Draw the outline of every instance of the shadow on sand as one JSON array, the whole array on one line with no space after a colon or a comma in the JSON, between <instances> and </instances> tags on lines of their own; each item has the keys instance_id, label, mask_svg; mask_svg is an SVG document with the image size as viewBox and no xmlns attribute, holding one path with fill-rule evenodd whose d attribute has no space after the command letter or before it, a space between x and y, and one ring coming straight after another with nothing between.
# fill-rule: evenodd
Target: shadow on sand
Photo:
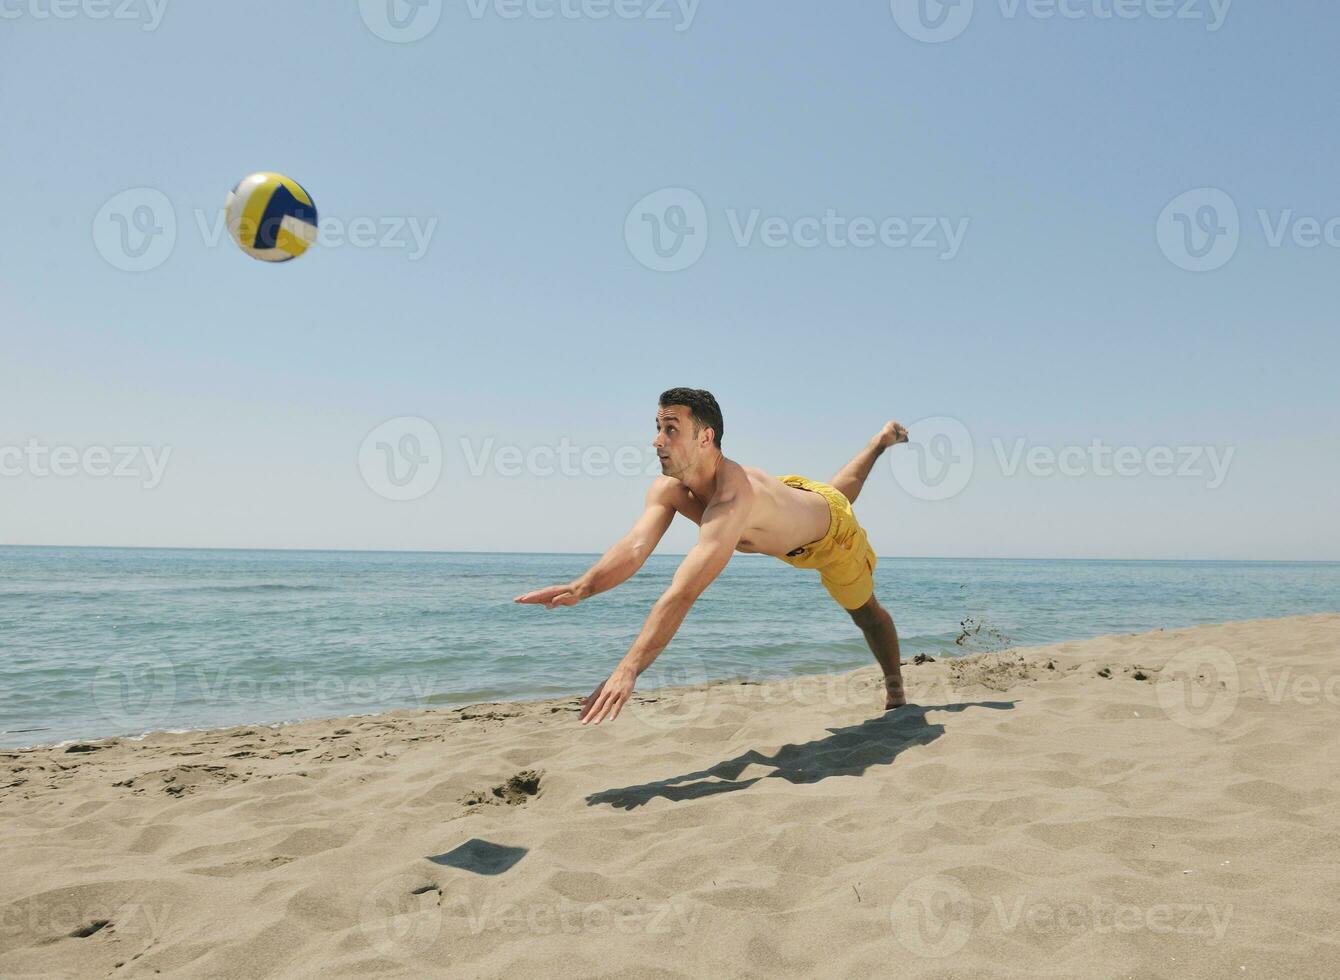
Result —
<instances>
[{"instance_id":1,"label":"shadow on sand","mask_svg":"<svg viewBox=\"0 0 1340 980\"><path fill-rule=\"evenodd\" d=\"M482 875L498 875L510 869L528 852L527 848L502 845L476 838L472 838L447 853L427 857L435 864L457 868Z\"/></svg>"},{"instance_id":2,"label":"shadow on sand","mask_svg":"<svg viewBox=\"0 0 1340 980\"><path fill-rule=\"evenodd\" d=\"M1006 710L1014 707L1011 701L981 701L934 705L908 705L853 726L828 730L830 735L801 744L786 744L770 757L753 749L703 770L643 784L606 790L586 797L589 806L607 804L620 809L634 809L657 797L680 801L745 789L763 778L782 778L794 783L814 783L833 776L861 776L870 766L889 765L907 746L927 744L945 734L945 725L926 722L927 711L959 712L972 707ZM770 766L774 771L742 780L738 776L750 765Z\"/></svg>"}]
</instances>

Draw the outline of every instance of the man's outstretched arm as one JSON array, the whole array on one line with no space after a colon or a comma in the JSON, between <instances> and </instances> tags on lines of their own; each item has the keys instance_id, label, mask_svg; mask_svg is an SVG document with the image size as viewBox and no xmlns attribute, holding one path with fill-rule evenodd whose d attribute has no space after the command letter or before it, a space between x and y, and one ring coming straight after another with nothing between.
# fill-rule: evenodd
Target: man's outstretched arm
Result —
<instances>
[{"instance_id":1,"label":"man's outstretched arm","mask_svg":"<svg viewBox=\"0 0 1340 980\"><path fill-rule=\"evenodd\" d=\"M626 535L606 552L586 573L570 582L533 591L514 598L515 603L542 604L551 609L557 606L571 606L586 598L614 588L635 574L655 548L672 521L675 513L662 480L658 478L648 490L644 512Z\"/></svg>"},{"instance_id":2,"label":"man's outstretched arm","mask_svg":"<svg viewBox=\"0 0 1340 980\"><path fill-rule=\"evenodd\" d=\"M747 525L753 492L744 473L738 467L729 487L724 487L703 515L699 541L684 558L667 589L655 604L638 637L616 669L585 701L580 717L583 724L617 718L622 706L631 695L637 678L667 646L695 601L726 566Z\"/></svg>"}]
</instances>

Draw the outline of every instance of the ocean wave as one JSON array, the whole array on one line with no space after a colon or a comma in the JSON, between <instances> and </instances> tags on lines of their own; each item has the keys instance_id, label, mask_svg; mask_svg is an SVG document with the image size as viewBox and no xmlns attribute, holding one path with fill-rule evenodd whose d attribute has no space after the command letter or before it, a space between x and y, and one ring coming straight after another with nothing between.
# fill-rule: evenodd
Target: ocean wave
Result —
<instances>
[{"instance_id":1,"label":"ocean wave","mask_svg":"<svg viewBox=\"0 0 1340 980\"><path fill-rule=\"evenodd\" d=\"M254 583L241 585L215 585L148 587L138 587L110 590L43 589L31 590L0 590L0 600L86 601L106 599L132 598L182 594L261 594L295 592L305 593L336 590L334 586L313 584Z\"/></svg>"},{"instance_id":2,"label":"ocean wave","mask_svg":"<svg viewBox=\"0 0 1340 980\"><path fill-rule=\"evenodd\" d=\"M241 585L210 585L173 587L154 591L159 594L168 593L198 593L245 594L334 591L335 586L308 584L258 583Z\"/></svg>"},{"instance_id":3,"label":"ocean wave","mask_svg":"<svg viewBox=\"0 0 1340 980\"><path fill-rule=\"evenodd\" d=\"M432 705L454 704L463 702L492 701L501 699L514 694L514 690L502 688L482 688L455 692L440 692L418 698L419 704Z\"/></svg>"}]
</instances>

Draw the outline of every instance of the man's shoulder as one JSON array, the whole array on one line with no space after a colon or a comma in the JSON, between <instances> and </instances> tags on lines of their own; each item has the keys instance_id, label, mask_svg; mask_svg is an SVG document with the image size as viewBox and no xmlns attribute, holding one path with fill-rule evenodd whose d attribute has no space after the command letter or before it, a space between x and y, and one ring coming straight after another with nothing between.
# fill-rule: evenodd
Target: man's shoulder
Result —
<instances>
[{"instance_id":1,"label":"man's shoulder","mask_svg":"<svg viewBox=\"0 0 1340 980\"><path fill-rule=\"evenodd\" d=\"M717 499L742 497L752 499L756 492L756 488L764 481L771 479L766 473L754 467L746 466L729 459L724 459L718 474L716 493Z\"/></svg>"},{"instance_id":2,"label":"man's shoulder","mask_svg":"<svg viewBox=\"0 0 1340 980\"><path fill-rule=\"evenodd\" d=\"M647 499L649 503L662 503L673 507L693 496L685 484L675 478L663 475L657 475L648 490Z\"/></svg>"},{"instance_id":3,"label":"man's shoulder","mask_svg":"<svg viewBox=\"0 0 1340 980\"><path fill-rule=\"evenodd\" d=\"M739 490L746 493L766 488L777 481L777 478L757 467L728 461L732 468L730 472L732 478L730 482Z\"/></svg>"}]
</instances>

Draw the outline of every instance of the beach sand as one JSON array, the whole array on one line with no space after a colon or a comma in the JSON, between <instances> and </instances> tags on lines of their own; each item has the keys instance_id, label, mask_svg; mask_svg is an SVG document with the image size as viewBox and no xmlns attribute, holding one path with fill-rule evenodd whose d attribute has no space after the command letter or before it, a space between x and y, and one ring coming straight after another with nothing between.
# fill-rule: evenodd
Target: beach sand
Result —
<instances>
[{"instance_id":1,"label":"beach sand","mask_svg":"<svg viewBox=\"0 0 1340 980\"><path fill-rule=\"evenodd\" d=\"M614 724L578 725L576 698L165 735L0 753L0 976L505 976L1340 977L1340 615L1319 615L1119 636L904 666L912 706L883 714L874 666L845 675L640 692Z\"/></svg>"}]
</instances>

